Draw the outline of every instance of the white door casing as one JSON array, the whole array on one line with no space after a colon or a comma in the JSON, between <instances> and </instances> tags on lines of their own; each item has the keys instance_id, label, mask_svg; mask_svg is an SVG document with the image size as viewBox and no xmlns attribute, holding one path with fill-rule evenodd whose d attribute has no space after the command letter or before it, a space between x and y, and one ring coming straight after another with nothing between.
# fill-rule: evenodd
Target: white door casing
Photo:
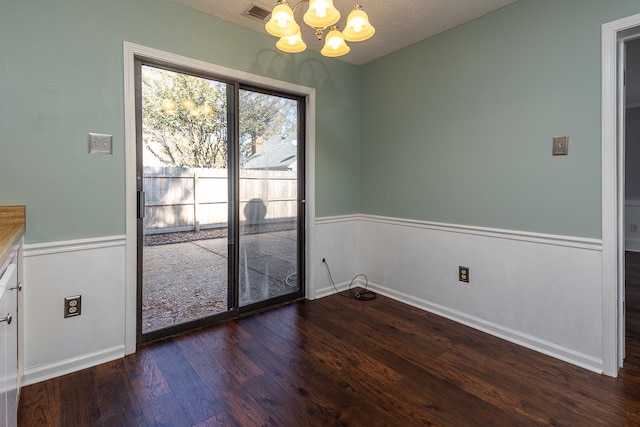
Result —
<instances>
[{"instance_id":1,"label":"white door casing","mask_svg":"<svg viewBox=\"0 0 640 427\"><path fill-rule=\"evenodd\" d=\"M302 95L306 97L306 158L305 183L306 187L305 220L306 285L305 294L311 296L315 294L315 283L312 279L315 275L315 264L309 261L315 259L314 245L315 241L315 134L316 94L313 88L281 81L224 67L124 41L123 45L124 65L125 161L126 266L125 279L125 354L135 353L136 347L137 250L136 173L135 86L134 61L137 56L158 62L177 63L191 69L204 71L211 74L238 80L244 83Z\"/></svg>"},{"instance_id":2,"label":"white door casing","mask_svg":"<svg viewBox=\"0 0 640 427\"><path fill-rule=\"evenodd\" d=\"M624 143L619 141L625 136L619 132L619 126L624 126L624 118L619 112L619 103L622 91L619 83L619 43L622 37L628 35L629 30L637 27L640 34L640 14L603 24L602 29L602 97L601 113L602 121L602 258L603 332L603 371L605 375L616 376L624 358L624 340L622 336L624 325L623 303L624 299L623 255L621 243L624 239L623 231L623 207L619 205L624 198Z\"/></svg>"}]
</instances>

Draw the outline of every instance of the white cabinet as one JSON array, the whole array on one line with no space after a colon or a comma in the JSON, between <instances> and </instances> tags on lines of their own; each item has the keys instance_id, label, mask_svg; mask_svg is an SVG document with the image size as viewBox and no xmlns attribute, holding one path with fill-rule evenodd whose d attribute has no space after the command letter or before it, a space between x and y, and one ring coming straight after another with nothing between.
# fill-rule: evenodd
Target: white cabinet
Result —
<instances>
[{"instance_id":1,"label":"white cabinet","mask_svg":"<svg viewBox=\"0 0 640 427\"><path fill-rule=\"evenodd\" d=\"M18 341L22 341L22 294L21 289L22 273L23 239L25 228L26 211L25 206L0 206L0 427L17 427L17 412L22 364L21 360L22 344Z\"/></svg>"},{"instance_id":2,"label":"white cabinet","mask_svg":"<svg viewBox=\"0 0 640 427\"><path fill-rule=\"evenodd\" d=\"M18 279L18 254L17 252L0 268L0 424L9 427L17 427L18 374L18 294L19 290Z\"/></svg>"}]
</instances>

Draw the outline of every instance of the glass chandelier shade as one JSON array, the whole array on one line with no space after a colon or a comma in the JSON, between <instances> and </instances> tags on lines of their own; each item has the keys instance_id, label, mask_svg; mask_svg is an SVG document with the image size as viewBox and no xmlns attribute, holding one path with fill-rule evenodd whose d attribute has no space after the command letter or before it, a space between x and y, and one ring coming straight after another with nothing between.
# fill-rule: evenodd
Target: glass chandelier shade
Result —
<instances>
[{"instance_id":1,"label":"glass chandelier shade","mask_svg":"<svg viewBox=\"0 0 640 427\"><path fill-rule=\"evenodd\" d=\"M294 18L293 12L286 1L278 4L273 10L270 19L265 26L265 30L270 34L276 37L288 37L300 32L300 28Z\"/></svg>"},{"instance_id":2,"label":"glass chandelier shade","mask_svg":"<svg viewBox=\"0 0 640 427\"><path fill-rule=\"evenodd\" d=\"M344 41L355 42L365 41L375 35L375 29L371 24L368 17L357 0L346 20L346 25L342 33L336 25L342 16L335 7L332 0L300 0L292 9L289 5L288 0L277 0L277 4L272 11L270 20L265 24L265 30L270 34L279 38L276 47L283 52L292 53L298 53L304 51L307 46L302 38L300 27L295 19L294 13L304 3L308 3L308 8L302 17L304 22L314 30L319 41L325 36L324 31L329 29L321 54L330 57L337 57L350 53L350 48Z\"/></svg>"},{"instance_id":3,"label":"glass chandelier shade","mask_svg":"<svg viewBox=\"0 0 640 427\"><path fill-rule=\"evenodd\" d=\"M350 47L346 44L343 36L341 32L334 26L327 35L325 40L325 44L322 50L321 49L321 54L328 57L337 57L342 56L350 52Z\"/></svg>"},{"instance_id":4,"label":"glass chandelier shade","mask_svg":"<svg viewBox=\"0 0 640 427\"><path fill-rule=\"evenodd\" d=\"M342 33L346 41L357 42L364 41L372 37L375 33L375 28L370 23L367 15L358 4L352 10L348 17L346 26Z\"/></svg>"},{"instance_id":5,"label":"glass chandelier shade","mask_svg":"<svg viewBox=\"0 0 640 427\"><path fill-rule=\"evenodd\" d=\"M342 15L340 13L333 4L333 0L309 0L309 7L303 17L304 22L308 25L314 28L324 28L329 27L337 23Z\"/></svg>"},{"instance_id":6,"label":"glass chandelier shade","mask_svg":"<svg viewBox=\"0 0 640 427\"><path fill-rule=\"evenodd\" d=\"M291 36L283 37L282 36L276 44L276 47L280 50L284 52L291 53L298 53L306 50L307 45L302 39L300 32L299 32Z\"/></svg>"}]
</instances>

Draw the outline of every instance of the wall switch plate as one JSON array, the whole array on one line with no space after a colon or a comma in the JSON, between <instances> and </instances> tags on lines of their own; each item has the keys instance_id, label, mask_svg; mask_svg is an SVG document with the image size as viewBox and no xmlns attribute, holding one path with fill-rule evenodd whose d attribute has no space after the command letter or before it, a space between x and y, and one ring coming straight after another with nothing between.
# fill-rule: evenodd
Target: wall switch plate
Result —
<instances>
[{"instance_id":1,"label":"wall switch plate","mask_svg":"<svg viewBox=\"0 0 640 427\"><path fill-rule=\"evenodd\" d=\"M64 318L78 316L81 314L81 295L76 295L78 296L65 297L64 302Z\"/></svg>"},{"instance_id":2,"label":"wall switch plate","mask_svg":"<svg viewBox=\"0 0 640 427\"><path fill-rule=\"evenodd\" d=\"M568 153L568 136L554 136L553 139L553 154L554 156L561 155L567 155Z\"/></svg>"},{"instance_id":3,"label":"wall switch plate","mask_svg":"<svg viewBox=\"0 0 640 427\"><path fill-rule=\"evenodd\" d=\"M93 133L89 133L89 153L94 154L112 154L112 135Z\"/></svg>"},{"instance_id":4,"label":"wall switch plate","mask_svg":"<svg viewBox=\"0 0 640 427\"><path fill-rule=\"evenodd\" d=\"M469 283L469 268L467 267L459 266L459 281L466 283Z\"/></svg>"}]
</instances>

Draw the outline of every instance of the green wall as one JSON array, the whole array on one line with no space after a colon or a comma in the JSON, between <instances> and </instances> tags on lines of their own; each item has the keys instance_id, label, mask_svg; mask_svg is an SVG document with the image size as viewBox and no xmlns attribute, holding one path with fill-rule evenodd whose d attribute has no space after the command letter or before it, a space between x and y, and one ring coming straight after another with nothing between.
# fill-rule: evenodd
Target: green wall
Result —
<instances>
[{"instance_id":1,"label":"green wall","mask_svg":"<svg viewBox=\"0 0 640 427\"><path fill-rule=\"evenodd\" d=\"M368 64L362 68L361 168L360 212L365 213L431 221L595 238L601 237L601 24L640 12L638 0L520 0L512 5ZM551 157L551 142L554 135L569 135L569 156Z\"/></svg>"},{"instance_id":2,"label":"green wall","mask_svg":"<svg viewBox=\"0 0 640 427\"><path fill-rule=\"evenodd\" d=\"M440 222L597 238L601 236L600 110L601 24L640 12L638 0L524 0L361 67L322 57L314 52L286 56L275 49L274 39L164 0L11 0L3 2L0 18L0 153L0 204L27 204L27 243L124 234L124 128L122 44L124 40L248 72L317 88L316 172L316 215L320 217L358 212ZM114 156L96 156L86 154L87 132L114 134ZM551 137L569 134L569 157L551 157Z\"/></svg>"},{"instance_id":3,"label":"green wall","mask_svg":"<svg viewBox=\"0 0 640 427\"><path fill-rule=\"evenodd\" d=\"M316 175L316 216L324 216L357 213L359 197L359 97L360 71L358 67L309 52L297 55L284 55L275 50L275 38L242 28L165 0L7 0L0 7L0 156L0 205L27 204L27 243L34 243L125 234L125 187L123 65L122 44L124 40L243 71L317 88ZM87 132L109 133L114 136L114 156L87 155Z\"/></svg>"}]
</instances>

